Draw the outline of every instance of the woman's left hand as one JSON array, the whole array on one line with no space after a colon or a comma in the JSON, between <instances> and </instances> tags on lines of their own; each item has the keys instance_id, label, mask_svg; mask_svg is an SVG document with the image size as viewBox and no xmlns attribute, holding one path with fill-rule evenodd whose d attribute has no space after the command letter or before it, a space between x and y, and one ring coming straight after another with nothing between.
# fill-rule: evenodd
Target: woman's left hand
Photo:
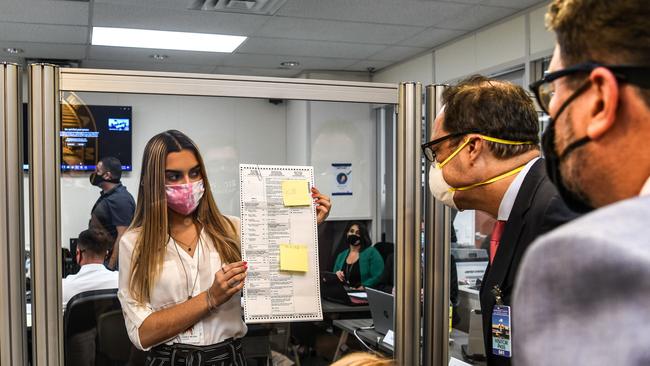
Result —
<instances>
[{"instance_id":1,"label":"woman's left hand","mask_svg":"<svg viewBox=\"0 0 650 366\"><path fill-rule=\"evenodd\" d=\"M328 216L331 209L331 202L329 197L322 194L320 192L316 187L312 187L311 190L312 194L312 198L313 198L316 205L317 217L317 223L320 224L325 221Z\"/></svg>"}]
</instances>

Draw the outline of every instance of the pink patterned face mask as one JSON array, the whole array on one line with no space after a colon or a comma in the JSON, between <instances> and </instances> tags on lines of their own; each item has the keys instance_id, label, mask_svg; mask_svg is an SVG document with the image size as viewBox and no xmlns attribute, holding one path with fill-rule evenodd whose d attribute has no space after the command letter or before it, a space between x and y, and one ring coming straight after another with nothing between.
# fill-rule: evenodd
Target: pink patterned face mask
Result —
<instances>
[{"instance_id":1,"label":"pink patterned face mask","mask_svg":"<svg viewBox=\"0 0 650 366\"><path fill-rule=\"evenodd\" d=\"M168 207L179 214L188 215L196 210L205 190L202 180L195 182L186 184L170 185L165 186Z\"/></svg>"}]
</instances>

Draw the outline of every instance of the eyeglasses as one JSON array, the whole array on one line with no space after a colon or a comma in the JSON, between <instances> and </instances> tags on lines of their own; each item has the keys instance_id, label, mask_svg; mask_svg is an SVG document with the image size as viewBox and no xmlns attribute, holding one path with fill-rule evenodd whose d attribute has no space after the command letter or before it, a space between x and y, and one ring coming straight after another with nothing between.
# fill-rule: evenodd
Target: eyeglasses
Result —
<instances>
[{"instance_id":1,"label":"eyeglasses","mask_svg":"<svg viewBox=\"0 0 650 366\"><path fill-rule=\"evenodd\" d=\"M550 102L554 95L555 91L553 81L559 78L573 74L580 73L588 73L599 67L604 67L611 71L619 81L634 84L643 88L650 88L650 67L646 66L624 65L609 65L592 62L587 62L574 65L558 71L546 74L543 78L529 85L530 89L534 92L537 102L545 113L550 115L549 110Z\"/></svg>"},{"instance_id":2,"label":"eyeglasses","mask_svg":"<svg viewBox=\"0 0 650 366\"><path fill-rule=\"evenodd\" d=\"M436 153L433 149L433 146L437 145L449 139L462 136L467 134L474 133L481 133L477 131L468 131L466 132L461 132L449 134L421 145L422 150L424 154L428 161L432 162L436 162Z\"/></svg>"}]
</instances>

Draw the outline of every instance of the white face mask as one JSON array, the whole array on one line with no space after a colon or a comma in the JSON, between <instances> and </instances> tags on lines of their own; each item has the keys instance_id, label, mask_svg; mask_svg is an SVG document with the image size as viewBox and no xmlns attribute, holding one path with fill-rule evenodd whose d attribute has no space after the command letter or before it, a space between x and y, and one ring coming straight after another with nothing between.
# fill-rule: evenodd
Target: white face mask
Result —
<instances>
[{"instance_id":1,"label":"white face mask","mask_svg":"<svg viewBox=\"0 0 650 366\"><path fill-rule=\"evenodd\" d=\"M434 162L435 163L430 164L429 173L429 187L431 192L436 199L440 201L444 204L452 208L457 209L456 205L453 199L455 192L449 184L445 180L443 174L442 169L438 167L438 163Z\"/></svg>"}]
</instances>

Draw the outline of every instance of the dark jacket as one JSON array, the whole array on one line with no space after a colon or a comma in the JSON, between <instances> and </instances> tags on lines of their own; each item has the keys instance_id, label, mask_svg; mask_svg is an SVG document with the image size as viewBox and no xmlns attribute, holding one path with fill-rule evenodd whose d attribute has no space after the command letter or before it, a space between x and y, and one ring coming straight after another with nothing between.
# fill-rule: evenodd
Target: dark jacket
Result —
<instances>
[{"instance_id":1,"label":"dark jacket","mask_svg":"<svg viewBox=\"0 0 650 366\"><path fill-rule=\"evenodd\" d=\"M480 299L483 322L483 335L488 365L511 365L511 359L492 355L492 336L491 332L492 310L496 302L492 290L495 285L499 285L505 305L512 305L513 289L520 262L529 245L539 236L575 218L577 214L568 209L559 195L555 187L547 177L543 159L539 159L531 167L523 181L514 203L513 207L505 227L492 265L488 265L484 276L480 293ZM517 309L511 308L511 314L520 311L526 311L526 309ZM512 323L512 328L516 328L516 324Z\"/></svg>"}]
</instances>

